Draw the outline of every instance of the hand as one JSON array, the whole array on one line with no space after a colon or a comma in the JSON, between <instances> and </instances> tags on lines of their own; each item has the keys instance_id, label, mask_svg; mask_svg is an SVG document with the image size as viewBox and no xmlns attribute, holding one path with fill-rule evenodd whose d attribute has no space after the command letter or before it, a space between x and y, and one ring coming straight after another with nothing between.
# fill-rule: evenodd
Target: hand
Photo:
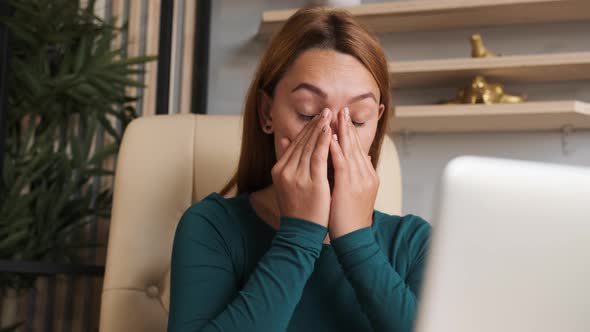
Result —
<instances>
[{"instance_id":1,"label":"hand","mask_svg":"<svg viewBox=\"0 0 590 332\"><path fill-rule=\"evenodd\" d=\"M331 129L330 124L331 112L325 108L321 113L308 123L291 144L287 138L281 138L280 143L285 151L283 155L274 166L271 172L281 216L294 217L307 220L327 227L330 211L330 189L327 177L327 161L331 138Z\"/></svg>"},{"instance_id":2,"label":"hand","mask_svg":"<svg viewBox=\"0 0 590 332\"><path fill-rule=\"evenodd\" d=\"M364 153L356 129L351 121L348 107L338 113L338 138L331 139L330 146L330 151L334 167L334 187L332 195L329 223L329 235L332 240L349 233L372 225L372 215L379 186L379 180L368 155Z\"/></svg>"}]
</instances>

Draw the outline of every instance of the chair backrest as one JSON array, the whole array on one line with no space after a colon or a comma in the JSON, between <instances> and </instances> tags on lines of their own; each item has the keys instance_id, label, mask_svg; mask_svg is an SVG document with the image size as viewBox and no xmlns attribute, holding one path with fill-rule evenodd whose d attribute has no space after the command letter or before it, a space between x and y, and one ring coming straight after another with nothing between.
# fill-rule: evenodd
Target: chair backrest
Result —
<instances>
[{"instance_id":1,"label":"chair backrest","mask_svg":"<svg viewBox=\"0 0 590 332\"><path fill-rule=\"evenodd\" d=\"M100 331L106 332L129 331L166 331L169 305L169 272L173 238L177 223L186 209L212 192L220 190L236 169L239 156L241 137L241 116L181 114L140 118L132 122L127 128L119 154L114 189L114 198L107 254L106 269L101 300ZM375 209L391 214L401 214L401 182L398 155L392 140L386 136L382 149L379 167L380 186Z\"/></svg>"}]
</instances>

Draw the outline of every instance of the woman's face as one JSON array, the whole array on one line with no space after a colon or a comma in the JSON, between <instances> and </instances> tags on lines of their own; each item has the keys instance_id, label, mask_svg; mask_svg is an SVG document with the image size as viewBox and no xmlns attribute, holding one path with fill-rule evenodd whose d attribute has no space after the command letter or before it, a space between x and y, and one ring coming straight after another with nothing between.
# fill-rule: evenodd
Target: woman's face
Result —
<instances>
[{"instance_id":1,"label":"woman's face","mask_svg":"<svg viewBox=\"0 0 590 332\"><path fill-rule=\"evenodd\" d=\"M338 123L338 112L344 111L345 106L349 108L351 118L358 133L364 152L368 154L376 132L378 121L384 112L384 105L379 103L380 95L378 86L372 75L355 57L332 50L320 49L312 49L306 51L299 56L277 85L275 89L274 97L263 95L263 100L260 117L262 125L271 125L274 133L275 152L278 160L283 155L284 151L279 143L281 138L287 138L291 142L296 138L298 134L311 119L325 108L329 108L332 112L331 123L333 133L337 133Z\"/></svg>"}]
</instances>

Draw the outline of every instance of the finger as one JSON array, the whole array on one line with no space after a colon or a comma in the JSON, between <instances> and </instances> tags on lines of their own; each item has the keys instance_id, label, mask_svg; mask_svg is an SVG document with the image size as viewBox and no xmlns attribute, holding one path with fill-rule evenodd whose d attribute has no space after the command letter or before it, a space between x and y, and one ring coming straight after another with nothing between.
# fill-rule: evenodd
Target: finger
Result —
<instances>
[{"instance_id":1,"label":"finger","mask_svg":"<svg viewBox=\"0 0 590 332\"><path fill-rule=\"evenodd\" d=\"M281 169L285 163L286 160L288 160L288 157L292 150L292 148L290 148L292 145L289 139L285 137L283 137L279 139L279 144L281 148L282 151L284 151L283 154L280 159L275 162L274 168L279 169Z\"/></svg>"},{"instance_id":2,"label":"finger","mask_svg":"<svg viewBox=\"0 0 590 332\"><path fill-rule=\"evenodd\" d=\"M310 165L310 172L312 180L319 179L327 179L327 163L328 155L330 150L330 146L332 139L332 131L328 121L328 124L323 127L314 151L312 157Z\"/></svg>"},{"instance_id":3,"label":"finger","mask_svg":"<svg viewBox=\"0 0 590 332\"><path fill-rule=\"evenodd\" d=\"M355 129L355 136L357 144L357 146L359 146L360 151L366 164L370 169L375 170L371 161L371 157L370 154L365 153L365 152L362 147L360 137L358 134L358 130Z\"/></svg>"},{"instance_id":4,"label":"finger","mask_svg":"<svg viewBox=\"0 0 590 332\"><path fill-rule=\"evenodd\" d=\"M332 160L335 172L344 172L347 166L347 162L339 143L339 140L334 133L330 142L330 153Z\"/></svg>"},{"instance_id":5,"label":"finger","mask_svg":"<svg viewBox=\"0 0 590 332\"><path fill-rule=\"evenodd\" d=\"M366 157L366 155L362 147L358 133L358 131L355 126L349 126L349 133L351 137L352 158L356 164L356 165L362 176L367 176L371 170L367 169L370 167Z\"/></svg>"},{"instance_id":6,"label":"finger","mask_svg":"<svg viewBox=\"0 0 590 332\"><path fill-rule=\"evenodd\" d=\"M359 137L357 128L354 125L351 120L349 116L348 118L348 126L349 130L348 131L350 138L350 142L351 148L355 150L360 150L362 153L362 145L360 141L360 137Z\"/></svg>"},{"instance_id":7,"label":"finger","mask_svg":"<svg viewBox=\"0 0 590 332\"><path fill-rule=\"evenodd\" d=\"M295 171L299 164L299 163L303 149L312 134L316 128L322 116L316 116L313 120L309 122L306 128L305 127L306 132L303 137L299 140L297 140L296 145L293 150L285 166L285 169L288 168L292 171Z\"/></svg>"},{"instance_id":8,"label":"finger","mask_svg":"<svg viewBox=\"0 0 590 332\"><path fill-rule=\"evenodd\" d=\"M304 176L310 176L310 162L312 154L316 148L317 143L318 139L326 130L329 125L330 114L330 110L326 108L321 112L321 117L313 131L310 135L309 140L306 142L302 152L298 167L298 172Z\"/></svg>"},{"instance_id":9,"label":"finger","mask_svg":"<svg viewBox=\"0 0 590 332\"><path fill-rule=\"evenodd\" d=\"M351 155L351 140L349 134L349 130L350 114L348 108L345 108L339 112L338 117L339 115L338 124L338 134L339 144L344 156L347 158Z\"/></svg>"},{"instance_id":10,"label":"finger","mask_svg":"<svg viewBox=\"0 0 590 332\"><path fill-rule=\"evenodd\" d=\"M352 174L359 174L359 167L355 149L356 149L354 139L352 132L354 129L351 119L350 114L348 107L345 107L342 113L342 122L338 122L343 124L338 126L340 131L339 140L340 146L346 161L348 170Z\"/></svg>"},{"instance_id":11,"label":"finger","mask_svg":"<svg viewBox=\"0 0 590 332\"><path fill-rule=\"evenodd\" d=\"M287 151L288 147L290 146L290 142L288 138L284 138L284 137L279 140L280 147L281 146L282 151Z\"/></svg>"},{"instance_id":12,"label":"finger","mask_svg":"<svg viewBox=\"0 0 590 332\"><path fill-rule=\"evenodd\" d=\"M298 134L292 142L290 142L288 149L285 151L281 158L277 162L276 167L282 168L283 167L287 164L292 154L295 149L303 139L309 130L313 127L312 122L313 124L313 120L307 124ZM279 141L281 142L283 140L288 140L289 139L283 138Z\"/></svg>"}]
</instances>

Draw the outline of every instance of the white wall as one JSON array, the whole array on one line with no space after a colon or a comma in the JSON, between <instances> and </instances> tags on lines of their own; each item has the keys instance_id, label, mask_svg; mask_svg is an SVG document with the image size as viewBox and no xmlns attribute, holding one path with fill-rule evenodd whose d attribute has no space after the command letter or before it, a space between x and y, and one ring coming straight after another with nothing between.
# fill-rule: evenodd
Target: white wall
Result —
<instances>
[{"instance_id":1,"label":"white wall","mask_svg":"<svg viewBox=\"0 0 590 332\"><path fill-rule=\"evenodd\" d=\"M567 154L562 149L561 132L415 135L406 138L398 136L394 137L399 150L403 181L403 213L414 213L431 221L437 196L439 178L446 163L455 156L472 154L577 165L590 166L590 131L574 132L567 140ZM468 39L472 33L481 32L485 45L493 51L504 55L590 51L590 22L577 23L543 24L486 28L473 28L430 32L383 34L379 36L390 60L410 60L465 57L471 55ZM262 10L290 8L302 5L306 1L234 0L215 0L213 10L210 63L209 114L239 114L242 110L243 99L258 61L265 47L265 42L255 39ZM506 85L507 93L526 93L530 100L551 100L574 99L590 102L590 81L542 84ZM395 105L434 103L441 98L452 97L456 88L393 90Z\"/></svg>"}]
</instances>

